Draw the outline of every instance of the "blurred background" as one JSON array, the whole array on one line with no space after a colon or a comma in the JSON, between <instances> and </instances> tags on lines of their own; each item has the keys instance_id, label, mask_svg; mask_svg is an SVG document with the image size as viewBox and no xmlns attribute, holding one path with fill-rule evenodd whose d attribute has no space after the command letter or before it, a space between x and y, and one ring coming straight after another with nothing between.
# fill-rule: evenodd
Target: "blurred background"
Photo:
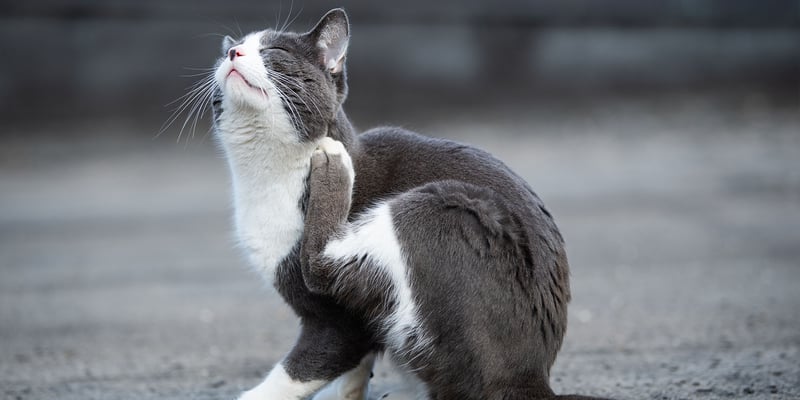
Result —
<instances>
[{"instance_id":1,"label":"blurred background","mask_svg":"<svg viewBox=\"0 0 800 400\"><path fill-rule=\"evenodd\" d=\"M308 31L330 7L345 6L351 22L348 70L351 93L345 108L358 129L388 123L486 148L526 178L551 209L565 236L571 261L573 297L567 338L550 380L557 391L610 396L622 399L789 399L800 398L800 2L793 0L671 0L648 2L630 0L327 2L313 0L243 1L0 1L0 139L0 399L227 399L255 384L292 345L298 322L278 296L249 271L230 234L228 172L210 131L208 115L183 127L186 113L162 130L179 98L219 56L222 36L287 25L290 30ZM390 398L407 398L408 391L385 361L374 377L375 394L391 391Z\"/></svg>"}]
</instances>

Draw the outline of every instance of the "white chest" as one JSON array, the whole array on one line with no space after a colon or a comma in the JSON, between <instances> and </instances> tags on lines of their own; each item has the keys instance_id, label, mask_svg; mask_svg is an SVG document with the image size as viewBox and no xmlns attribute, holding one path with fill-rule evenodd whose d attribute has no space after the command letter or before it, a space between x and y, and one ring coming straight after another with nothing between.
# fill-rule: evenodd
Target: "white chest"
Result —
<instances>
[{"instance_id":1,"label":"white chest","mask_svg":"<svg viewBox=\"0 0 800 400\"><path fill-rule=\"evenodd\" d=\"M271 278L277 265L288 255L299 240L303 232L304 218L300 205L304 190L304 183L308 168L303 171L295 171L271 181L264 180L259 182L242 182L239 178L234 181L234 193L236 234L240 244L245 250L251 264L267 278Z\"/></svg>"},{"instance_id":2,"label":"white chest","mask_svg":"<svg viewBox=\"0 0 800 400\"><path fill-rule=\"evenodd\" d=\"M275 269L292 250L301 238L304 226L304 217L301 207L312 153L315 147L314 143L299 143L295 140L286 140L288 134L275 135L275 126L255 128L251 126L243 127L229 126L222 120L220 126L226 136L221 138L231 171L233 188L235 232L240 245L244 250L252 266L270 281L274 278ZM237 131L248 131L248 135L236 135ZM242 123L242 117L236 120Z\"/></svg>"}]
</instances>

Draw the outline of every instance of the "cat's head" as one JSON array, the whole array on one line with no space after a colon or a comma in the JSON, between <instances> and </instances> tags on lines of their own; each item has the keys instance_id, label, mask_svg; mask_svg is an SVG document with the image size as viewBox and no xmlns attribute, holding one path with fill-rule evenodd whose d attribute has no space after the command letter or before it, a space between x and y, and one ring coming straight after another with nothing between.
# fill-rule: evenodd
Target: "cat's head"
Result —
<instances>
[{"instance_id":1,"label":"cat's head","mask_svg":"<svg viewBox=\"0 0 800 400\"><path fill-rule=\"evenodd\" d=\"M222 56L217 63L214 75L216 90L213 102L214 120L218 127L223 119L258 119L274 127L292 130L300 142L313 141L325 135L328 128L335 119L347 94L345 60L349 37L349 26L346 14L343 9L335 9L328 12L311 31L302 34L276 31L270 29L252 33L238 40L228 37L223 40Z\"/></svg>"}]
</instances>

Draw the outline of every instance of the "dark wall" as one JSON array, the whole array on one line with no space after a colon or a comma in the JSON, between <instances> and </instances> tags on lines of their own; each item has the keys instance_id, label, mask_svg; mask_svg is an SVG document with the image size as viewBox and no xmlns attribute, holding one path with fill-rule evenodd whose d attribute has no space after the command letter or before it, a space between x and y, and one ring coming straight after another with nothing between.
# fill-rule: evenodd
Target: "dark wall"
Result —
<instances>
[{"instance_id":1,"label":"dark wall","mask_svg":"<svg viewBox=\"0 0 800 400\"><path fill-rule=\"evenodd\" d=\"M638 0L582 1L408 1L398 2L353 1L341 3L351 16L353 36L348 62L351 81L351 107L365 114L391 112L407 108L426 108L425 102L498 102L545 93L549 95L643 88L650 91L713 85L755 84L797 91L800 70L800 2L723 0L650 2ZM138 120L163 120L169 115L166 103L178 97L197 77L180 77L214 65L222 34L236 35L293 21L291 29L306 30L334 3L323 1L157 1L153 0L79 1L41 1L35 2L4 2L0 7L0 51L5 57L0 66L0 119L20 123L114 117Z\"/></svg>"}]
</instances>

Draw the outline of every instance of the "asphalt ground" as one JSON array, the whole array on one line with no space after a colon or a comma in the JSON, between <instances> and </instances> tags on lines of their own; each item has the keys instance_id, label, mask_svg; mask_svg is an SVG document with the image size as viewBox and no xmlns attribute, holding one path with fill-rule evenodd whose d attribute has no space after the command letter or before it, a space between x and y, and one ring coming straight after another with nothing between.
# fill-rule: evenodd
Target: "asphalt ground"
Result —
<instances>
[{"instance_id":1,"label":"asphalt ground","mask_svg":"<svg viewBox=\"0 0 800 400\"><path fill-rule=\"evenodd\" d=\"M800 95L777 101L767 93L681 94L544 102L441 115L407 127L473 144L491 151L526 178L551 209L566 239L571 264L573 296L566 339L550 379L556 392L601 395L622 399L800 399ZM237 393L256 384L293 343L299 323L279 297L248 269L231 236L229 187L226 164L203 128L176 143L176 131L154 138L156 128L123 121L88 121L64 126L53 123L7 128L0 147L0 397L8 399L234 399ZM375 372L373 395L389 392L389 398L410 398L396 374L384 359Z\"/></svg>"}]
</instances>

